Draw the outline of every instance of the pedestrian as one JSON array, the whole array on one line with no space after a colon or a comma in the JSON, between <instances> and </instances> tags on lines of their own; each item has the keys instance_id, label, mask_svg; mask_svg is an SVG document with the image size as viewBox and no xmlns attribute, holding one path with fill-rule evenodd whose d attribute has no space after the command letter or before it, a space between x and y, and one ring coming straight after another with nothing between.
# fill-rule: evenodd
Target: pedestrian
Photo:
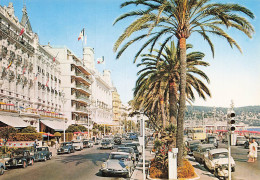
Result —
<instances>
[{"instance_id":1,"label":"pedestrian","mask_svg":"<svg viewBox=\"0 0 260 180\"><path fill-rule=\"evenodd\" d=\"M258 160L257 159L257 149L258 145L255 141L255 139L252 139L253 148L255 149L253 153L254 153L254 161Z\"/></svg>"},{"instance_id":2,"label":"pedestrian","mask_svg":"<svg viewBox=\"0 0 260 180\"><path fill-rule=\"evenodd\" d=\"M36 140L33 145L34 147L35 150L37 146Z\"/></svg>"},{"instance_id":3,"label":"pedestrian","mask_svg":"<svg viewBox=\"0 0 260 180\"><path fill-rule=\"evenodd\" d=\"M254 145L252 141L249 141L249 149L248 158L249 158L247 162L254 162L255 154L255 149Z\"/></svg>"}]
</instances>

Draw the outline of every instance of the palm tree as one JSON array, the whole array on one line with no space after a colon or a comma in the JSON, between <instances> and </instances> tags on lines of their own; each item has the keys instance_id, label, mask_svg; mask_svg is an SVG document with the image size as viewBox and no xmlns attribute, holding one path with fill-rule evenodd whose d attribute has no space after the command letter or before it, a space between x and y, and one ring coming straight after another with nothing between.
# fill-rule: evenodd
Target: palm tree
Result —
<instances>
[{"instance_id":1,"label":"palm tree","mask_svg":"<svg viewBox=\"0 0 260 180\"><path fill-rule=\"evenodd\" d=\"M180 53L180 94L177 121L177 147L179 148L178 159L178 166L182 165L183 145L183 126L186 101L186 41L192 34L197 33L203 37L208 43L210 45L213 56L214 56L214 46L209 37L210 34L220 36L227 40L231 47L235 46L242 52L241 48L234 39L225 32L225 28L233 28L242 32L250 38L254 32L254 29L248 20L243 15L253 19L254 17L253 13L248 9L238 4L226 3L211 3L210 0L130 0L121 4L121 7L126 7L130 5L136 5L146 9L137 10L126 13L117 18L115 22L116 23L127 18L135 17L135 19L125 30L115 43L114 47L114 51L117 51L122 42L133 34L138 35L126 43L117 53L117 59L132 44L142 39L149 38L140 49L135 56L134 63L138 57L147 46L150 45L152 51L155 44L162 38L164 39L160 51L161 52L166 44L174 38L177 38L179 43Z\"/></svg>"}]
</instances>

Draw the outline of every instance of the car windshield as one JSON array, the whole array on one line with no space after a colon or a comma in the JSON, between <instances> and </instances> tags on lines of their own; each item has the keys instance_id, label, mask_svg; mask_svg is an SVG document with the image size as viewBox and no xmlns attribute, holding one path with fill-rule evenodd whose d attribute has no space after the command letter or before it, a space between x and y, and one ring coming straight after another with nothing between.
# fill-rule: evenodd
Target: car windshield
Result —
<instances>
[{"instance_id":1,"label":"car windshield","mask_svg":"<svg viewBox=\"0 0 260 180\"><path fill-rule=\"evenodd\" d=\"M128 155L116 154L110 154L109 159L112 159L123 160L128 158Z\"/></svg>"},{"instance_id":2,"label":"car windshield","mask_svg":"<svg viewBox=\"0 0 260 180\"><path fill-rule=\"evenodd\" d=\"M73 144L79 144L81 142L73 142Z\"/></svg>"},{"instance_id":3,"label":"car windshield","mask_svg":"<svg viewBox=\"0 0 260 180\"><path fill-rule=\"evenodd\" d=\"M62 145L62 147L65 146L69 146L71 144L69 143L62 143L61 147Z\"/></svg>"},{"instance_id":4,"label":"car windshield","mask_svg":"<svg viewBox=\"0 0 260 180\"><path fill-rule=\"evenodd\" d=\"M194 145L199 144L201 143L198 141L192 141L194 142L189 142L190 145Z\"/></svg>"},{"instance_id":5,"label":"car windshield","mask_svg":"<svg viewBox=\"0 0 260 180\"><path fill-rule=\"evenodd\" d=\"M213 137L209 138L208 137L208 141L211 143L214 143L216 139Z\"/></svg>"},{"instance_id":6,"label":"car windshield","mask_svg":"<svg viewBox=\"0 0 260 180\"><path fill-rule=\"evenodd\" d=\"M36 147L35 152L42 151L46 151L48 149L45 147L46 148L42 147L41 148L37 148Z\"/></svg>"},{"instance_id":7,"label":"car windshield","mask_svg":"<svg viewBox=\"0 0 260 180\"><path fill-rule=\"evenodd\" d=\"M221 152L223 153L219 153L213 154L213 159L227 158L228 157L228 153L226 152Z\"/></svg>"},{"instance_id":8,"label":"car windshield","mask_svg":"<svg viewBox=\"0 0 260 180\"><path fill-rule=\"evenodd\" d=\"M124 146L129 147L131 147L135 150L137 150L137 147L133 144L127 144Z\"/></svg>"},{"instance_id":9,"label":"car windshield","mask_svg":"<svg viewBox=\"0 0 260 180\"><path fill-rule=\"evenodd\" d=\"M237 137L237 140L246 140L246 138L244 137Z\"/></svg>"},{"instance_id":10,"label":"car windshield","mask_svg":"<svg viewBox=\"0 0 260 180\"><path fill-rule=\"evenodd\" d=\"M134 151L129 148L118 148L118 152L122 152L133 153L133 152Z\"/></svg>"},{"instance_id":11,"label":"car windshield","mask_svg":"<svg viewBox=\"0 0 260 180\"><path fill-rule=\"evenodd\" d=\"M208 148L204 148L203 147L202 152L204 152L208 151L214 148L212 147L206 147Z\"/></svg>"}]
</instances>

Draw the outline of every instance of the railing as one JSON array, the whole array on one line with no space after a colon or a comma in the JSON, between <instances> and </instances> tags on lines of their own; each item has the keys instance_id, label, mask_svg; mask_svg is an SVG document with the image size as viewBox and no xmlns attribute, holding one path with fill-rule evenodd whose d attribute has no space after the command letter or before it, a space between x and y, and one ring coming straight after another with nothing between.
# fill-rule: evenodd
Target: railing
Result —
<instances>
[{"instance_id":1,"label":"railing","mask_svg":"<svg viewBox=\"0 0 260 180\"><path fill-rule=\"evenodd\" d=\"M20 40L20 36L15 32L2 23L0 21L0 30L6 34L10 37L14 39L14 40L18 42L33 53L34 53L35 50L33 46L32 46L28 43L21 39Z\"/></svg>"},{"instance_id":2,"label":"railing","mask_svg":"<svg viewBox=\"0 0 260 180\"><path fill-rule=\"evenodd\" d=\"M75 72L76 76L80 76L81 77L90 84L91 84L91 81L87 78L86 77L83 73L76 72L76 74Z\"/></svg>"},{"instance_id":3,"label":"railing","mask_svg":"<svg viewBox=\"0 0 260 180\"><path fill-rule=\"evenodd\" d=\"M90 104L90 99L85 97L86 96L78 95L80 96L76 96L76 98L85 102L89 104Z\"/></svg>"},{"instance_id":4,"label":"railing","mask_svg":"<svg viewBox=\"0 0 260 180\"><path fill-rule=\"evenodd\" d=\"M76 88L80 88L87 92L87 93L91 94L91 90L90 92L89 88L86 88L88 87L81 85L77 85L76 83Z\"/></svg>"}]
</instances>

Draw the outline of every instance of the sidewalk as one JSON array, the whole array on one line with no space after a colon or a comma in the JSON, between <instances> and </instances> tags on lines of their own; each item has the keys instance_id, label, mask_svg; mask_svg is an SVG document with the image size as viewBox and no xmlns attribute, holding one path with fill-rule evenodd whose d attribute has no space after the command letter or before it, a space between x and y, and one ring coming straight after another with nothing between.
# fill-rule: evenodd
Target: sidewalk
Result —
<instances>
[{"instance_id":1,"label":"sidewalk","mask_svg":"<svg viewBox=\"0 0 260 180\"><path fill-rule=\"evenodd\" d=\"M143 159L140 159L136 166L136 167L130 179L133 180L142 180L143 178ZM147 176L147 172L149 164L149 161L154 158L155 155L150 153L152 152L151 151L153 147L153 142L151 141L149 141L147 147L145 149L145 160L146 178Z\"/></svg>"}]
</instances>

